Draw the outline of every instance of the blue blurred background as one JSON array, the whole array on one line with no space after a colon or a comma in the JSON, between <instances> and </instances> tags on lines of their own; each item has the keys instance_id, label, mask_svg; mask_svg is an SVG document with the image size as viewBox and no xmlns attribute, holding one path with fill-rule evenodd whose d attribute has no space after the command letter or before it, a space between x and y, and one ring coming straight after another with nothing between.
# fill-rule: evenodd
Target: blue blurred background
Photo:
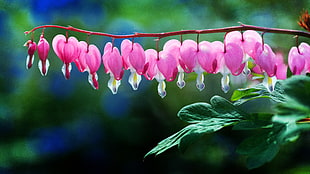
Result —
<instances>
[{"instance_id":1,"label":"blue blurred background","mask_svg":"<svg viewBox=\"0 0 310 174\"><path fill-rule=\"evenodd\" d=\"M24 36L24 31L29 30L38 25L53 24L66 26L70 25L82 29L118 34L130 34L134 32L161 32L188 29L201 29L234 26L240 22L253 25L293 29L300 29L296 22L302 10L309 8L310 0L254 0L250 1L242 0L208 0L174 0L130 0L56 0L0 0L0 70L0 173L8 174L15 173L70 173L74 170L84 173L172 173L176 174L191 173L213 173L246 172L244 157L237 155L234 150L244 137L242 132L231 132L229 127L214 135L206 135L183 154L174 149L155 158L151 157L143 160L143 156L161 140L176 132L186 125L175 116L179 109L188 104L200 101L208 101L214 94L230 98L232 90L226 95L220 89L220 75L206 75L205 80L206 87L201 93L195 86L195 73L186 75L187 85L181 91L174 82L167 83L167 96L162 100L157 94L157 81L150 82L143 79L138 91L133 91L127 81L127 72L117 95L112 95L107 86L109 75L105 74L102 65L98 73L100 88L97 92L87 83L87 73L81 73L73 66L71 80L65 80L61 72L61 62L51 49L49 56L51 65L47 77L42 77L37 66L37 54L33 67L27 71L25 67L27 48L22 46L31 36ZM254 173L303 173L310 170L309 150L310 138L307 134L306 137L291 145L287 145L273 161L260 168L250 171ZM290 47L294 45L295 40L290 36L270 34L265 34L265 41L276 50L282 51L286 56ZM101 51L110 38L91 36L90 42L97 45ZM57 34L66 34L64 30L47 28L45 32L46 39L51 43L53 37ZM140 38L135 40L143 45L145 49L155 48L154 38ZM224 34L210 34L199 37L209 41L222 40ZM70 35L75 36L80 40L86 40L85 34L69 32ZM184 39L196 39L195 35L185 35ZM171 37L160 40L161 47L166 40L179 37ZM39 40L40 30L35 33L35 41ZM119 45L122 40L116 39L114 44ZM233 89L243 85L234 84ZM301 39L309 43L309 39Z\"/></svg>"}]
</instances>

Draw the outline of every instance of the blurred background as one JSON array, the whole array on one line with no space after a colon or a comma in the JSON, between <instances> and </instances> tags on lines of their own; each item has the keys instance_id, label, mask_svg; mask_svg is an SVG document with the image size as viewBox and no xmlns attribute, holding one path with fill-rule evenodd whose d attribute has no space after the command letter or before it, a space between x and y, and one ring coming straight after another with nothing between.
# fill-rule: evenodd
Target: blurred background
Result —
<instances>
[{"instance_id":1,"label":"blurred background","mask_svg":"<svg viewBox=\"0 0 310 174\"><path fill-rule=\"evenodd\" d=\"M157 82L143 79L138 91L133 91L127 81L129 74L125 74L117 95L113 95L107 87L109 75L105 74L102 65L98 73L100 86L100 90L93 90L87 81L87 73L80 73L73 65L71 80L65 80L61 72L62 62L56 56L52 49L49 54L50 68L47 77L42 77L37 66L38 58L36 54L34 66L27 71L25 67L27 48L22 45L31 37L23 32L39 25L53 24L66 26L70 25L82 29L118 34L130 34L134 32L161 32L191 29L200 29L224 27L239 25L239 22L252 25L292 29L302 29L296 24L302 9L309 9L310 0L221 0L174 0L105 0L101 1L97 0L0 0L0 70L0 174L23 173L39 174L72 173L75 169L81 173L167 173L172 174L195 173L226 173L230 172L271 173L306 173L310 171L309 148L310 142L309 133L294 143L284 146L274 160L260 168L249 171L245 168L245 158L235 153L236 146L245 138L244 133L226 128L215 134L205 136L182 154L175 148L159 156L143 159L144 155L160 141L183 128L186 124L177 118L177 113L183 106L200 101L208 102L213 95L219 95L230 99L233 89L245 85L235 83L227 95L220 90L220 75L205 75L206 88L200 92L195 86L195 73L186 75L186 86L180 90L174 82L167 83L167 96L162 100L157 93ZM266 33L265 42L271 45L275 50L280 51L287 57L288 50L296 43L292 36ZM98 46L101 51L110 38L91 35L90 42ZM141 43L145 49L155 48L154 38L138 38L134 41ZM44 33L50 44L55 34L65 34L64 30L48 28ZM223 33L216 34L201 35L200 39L210 41L223 40ZM86 40L86 35L69 31L70 36L75 36L80 40ZM195 39L196 35L184 35L183 39ZM160 48L166 40L180 37L170 37L160 40ZM39 29L34 36L37 43L41 31ZM119 46L121 39L116 39L115 44ZM299 38L305 41L309 43L309 39Z\"/></svg>"}]
</instances>

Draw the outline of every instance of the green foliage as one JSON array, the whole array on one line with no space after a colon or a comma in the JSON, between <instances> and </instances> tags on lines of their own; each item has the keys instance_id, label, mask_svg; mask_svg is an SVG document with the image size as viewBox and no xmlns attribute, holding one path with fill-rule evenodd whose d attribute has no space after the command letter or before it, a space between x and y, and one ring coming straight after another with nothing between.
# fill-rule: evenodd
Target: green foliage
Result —
<instances>
[{"instance_id":1,"label":"green foliage","mask_svg":"<svg viewBox=\"0 0 310 174\"><path fill-rule=\"evenodd\" d=\"M203 135L203 134L216 132L226 126L231 125L245 118L245 114L236 107L231 103L225 99L219 96L215 96L210 100L210 104L206 103L195 103L184 107L179 111L178 115L180 119L187 122L191 124L181 130L173 135L158 143L158 145L145 155L147 156L153 154L159 155L160 154L174 146L178 145L181 151L183 151L194 141Z\"/></svg>"},{"instance_id":2,"label":"green foliage","mask_svg":"<svg viewBox=\"0 0 310 174\"><path fill-rule=\"evenodd\" d=\"M247 156L246 166L250 169L257 168L270 161L276 156L283 144L297 140L301 132L310 130L309 118L310 116L310 77L304 76L295 76L286 80L277 82L274 92L270 92L261 84L251 88L241 89L236 90L231 97L232 103L221 97L215 96L210 100L210 104L206 103L196 103L185 106L178 112L178 118L190 124L173 135L163 140L149 152L144 157L154 154L157 155L177 145L181 151L185 151L187 147L203 135L209 133L213 133L227 126L233 126L233 130L253 130L253 135L247 138L238 146L237 151L239 154ZM265 110L257 113L249 113L241 109L242 105L248 102L257 100L262 98L266 98L271 100L274 109L268 114Z\"/></svg>"}]
</instances>

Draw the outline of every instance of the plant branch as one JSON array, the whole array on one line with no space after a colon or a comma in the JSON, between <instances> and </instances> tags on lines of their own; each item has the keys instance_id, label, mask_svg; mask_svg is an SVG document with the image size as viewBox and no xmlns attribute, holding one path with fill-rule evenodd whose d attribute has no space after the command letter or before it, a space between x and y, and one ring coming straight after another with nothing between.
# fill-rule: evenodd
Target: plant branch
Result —
<instances>
[{"instance_id":1,"label":"plant branch","mask_svg":"<svg viewBox=\"0 0 310 174\"><path fill-rule=\"evenodd\" d=\"M58 28L76 32L85 33L89 35L96 35L109 37L114 38L125 38L146 37L153 37L162 38L172 36L188 34L200 34L215 33L219 33L235 31L239 31L252 30L264 32L273 33L285 34L301 36L305 37L310 38L310 32L301 31L297 30L284 29L276 28L261 27L257 26L241 24L240 26L236 26L220 28L213 29L193 30L183 30L170 32L156 33L137 33L126 35L117 35L106 33L100 32L96 32L80 29L70 26L66 27L57 25L44 25L36 27L28 31L23 32L27 34L34 32L36 30L43 28Z\"/></svg>"}]
</instances>

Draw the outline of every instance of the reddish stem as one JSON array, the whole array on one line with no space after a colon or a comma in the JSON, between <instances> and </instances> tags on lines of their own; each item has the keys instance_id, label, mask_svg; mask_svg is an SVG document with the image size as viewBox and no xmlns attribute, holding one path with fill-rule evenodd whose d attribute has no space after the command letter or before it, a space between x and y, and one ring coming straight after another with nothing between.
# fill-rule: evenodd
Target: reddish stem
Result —
<instances>
[{"instance_id":1,"label":"reddish stem","mask_svg":"<svg viewBox=\"0 0 310 174\"><path fill-rule=\"evenodd\" d=\"M301 31L297 30L284 29L276 28L261 27L249 25L245 25L243 24L239 26L226 27L222 28L211 29L195 30L183 30L170 32L158 33L137 33L126 35L117 35L106 33L98 32L94 32L86 30L75 28L71 26L66 27L62 26L54 25L45 25L36 27L31 30L23 32L26 34L33 32L38 29L43 28L58 28L77 32L84 33L91 35L96 35L105 36L113 38L124 38L145 37L156 37L161 38L171 36L187 34L198 34L217 33L226 32L237 31L252 30L265 32L274 33L286 34L302 36L305 37L310 38L310 32Z\"/></svg>"}]
</instances>

